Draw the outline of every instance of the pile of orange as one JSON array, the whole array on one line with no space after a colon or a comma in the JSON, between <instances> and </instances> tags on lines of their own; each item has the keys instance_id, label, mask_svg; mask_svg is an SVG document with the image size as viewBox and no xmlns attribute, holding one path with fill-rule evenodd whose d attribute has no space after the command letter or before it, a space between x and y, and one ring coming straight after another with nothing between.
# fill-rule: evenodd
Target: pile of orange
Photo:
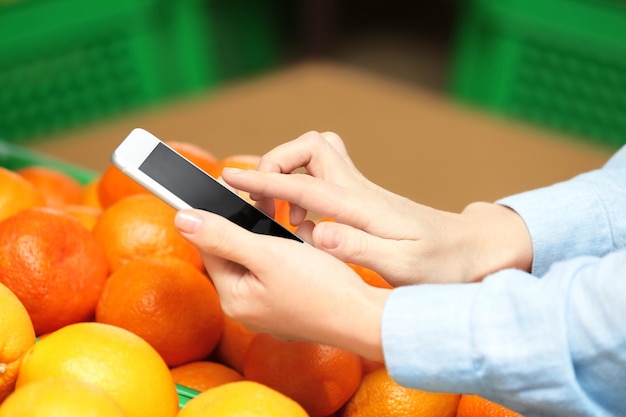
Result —
<instances>
[{"instance_id":1,"label":"pile of orange","mask_svg":"<svg viewBox=\"0 0 626 417\"><path fill-rule=\"evenodd\" d=\"M517 416L508 410L477 396L433 393L404 388L392 381L382 363L373 362L345 350L314 343L279 340L268 334L256 333L223 314L217 292L204 267L199 251L180 235L173 226L175 210L147 192L111 165L101 175L84 185L65 173L41 166L27 167L14 172L0 167L0 417L33 415L159 417L198 417L204 415L226 415L350 417L416 415L449 417ZM237 155L220 160L194 144L180 142L168 143L214 177L219 177L224 167L255 169L260 157L252 155ZM348 265L371 286L392 288L377 272L352 264ZM197 390L199 394L183 407L179 407L176 384ZM276 200L274 218L290 229L288 203Z\"/></svg>"}]
</instances>

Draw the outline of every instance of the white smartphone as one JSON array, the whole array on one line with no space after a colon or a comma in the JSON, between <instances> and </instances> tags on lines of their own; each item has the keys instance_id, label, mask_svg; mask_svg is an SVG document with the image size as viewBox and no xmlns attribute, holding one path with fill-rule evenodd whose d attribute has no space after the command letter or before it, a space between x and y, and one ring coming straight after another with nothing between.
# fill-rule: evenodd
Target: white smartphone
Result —
<instances>
[{"instance_id":1,"label":"white smartphone","mask_svg":"<svg viewBox=\"0 0 626 417\"><path fill-rule=\"evenodd\" d=\"M112 163L128 176L167 203L177 209L193 208L206 210L222 216L252 232L286 238L300 242L304 241L229 189L150 133L142 129L136 128L128 135L114 151L111 157Z\"/></svg>"}]
</instances>

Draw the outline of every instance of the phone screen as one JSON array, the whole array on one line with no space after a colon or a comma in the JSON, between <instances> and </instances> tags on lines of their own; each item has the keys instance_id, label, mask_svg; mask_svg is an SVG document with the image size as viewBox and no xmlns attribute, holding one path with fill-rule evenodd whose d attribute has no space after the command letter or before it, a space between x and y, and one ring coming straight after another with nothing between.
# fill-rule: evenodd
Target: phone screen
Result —
<instances>
[{"instance_id":1,"label":"phone screen","mask_svg":"<svg viewBox=\"0 0 626 417\"><path fill-rule=\"evenodd\" d=\"M301 241L298 237L253 206L227 189L207 174L161 143L159 143L139 167L139 170L151 177L168 190L194 208L202 209L223 216L241 227L256 233L283 237Z\"/></svg>"}]
</instances>

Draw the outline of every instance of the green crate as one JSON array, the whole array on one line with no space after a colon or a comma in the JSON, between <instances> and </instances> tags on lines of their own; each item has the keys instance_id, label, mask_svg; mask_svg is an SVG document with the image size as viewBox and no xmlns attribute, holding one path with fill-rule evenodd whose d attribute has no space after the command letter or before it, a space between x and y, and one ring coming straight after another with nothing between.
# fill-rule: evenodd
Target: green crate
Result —
<instances>
[{"instance_id":1,"label":"green crate","mask_svg":"<svg viewBox=\"0 0 626 417\"><path fill-rule=\"evenodd\" d=\"M461 101L509 116L561 131L611 147L617 147L626 143L626 2L619 0L463 0L451 79L451 94Z\"/></svg>"},{"instance_id":2,"label":"green crate","mask_svg":"<svg viewBox=\"0 0 626 417\"><path fill-rule=\"evenodd\" d=\"M198 59L210 55L210 44L203 28L201 2L187 0L175 1L153 0L23 0L0 5L0 139L16 141L49 133L131 109L155 103L175 94L214 84L216 72L208 60ZM183 40L198 48L193 51L177 46ZM190 15L196 15L196 22L191 22Z\"/></svg>"}]
</instances>

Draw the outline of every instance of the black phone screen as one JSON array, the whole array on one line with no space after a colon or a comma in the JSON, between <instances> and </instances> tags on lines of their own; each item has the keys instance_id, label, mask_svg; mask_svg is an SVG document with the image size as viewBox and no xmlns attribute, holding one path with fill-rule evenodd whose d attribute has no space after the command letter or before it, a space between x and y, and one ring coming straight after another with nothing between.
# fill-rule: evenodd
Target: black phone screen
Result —
<instances>
[{"instance_id":1,"label":"black phone screen","mask_svg":"<svg viewBox=\"0 0 626 417\"><path fill-rule=\"evenodd\" d=\"M152 178L192 207L205 210L223 216L241 227L256 233L288 238L298 241L302 240L259 210L224 187L211 177L160 142L140 166L139 170Z\"/></svg>"}]
</instances>

